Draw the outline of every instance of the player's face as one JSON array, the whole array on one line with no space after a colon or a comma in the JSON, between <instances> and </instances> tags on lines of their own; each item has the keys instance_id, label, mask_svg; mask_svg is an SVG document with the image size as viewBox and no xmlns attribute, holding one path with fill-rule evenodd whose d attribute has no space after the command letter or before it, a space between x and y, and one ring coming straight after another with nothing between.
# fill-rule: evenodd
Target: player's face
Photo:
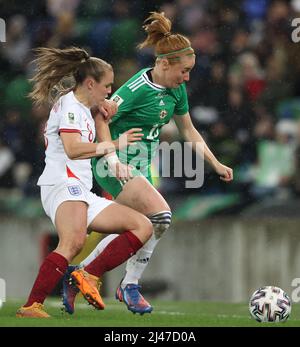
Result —
<instances>
[{"instance_id":1,"label":"player's face","mask_svg":"<svg viewBox=\"0 0 300 347\"><path fill-rule=\"evenodd\" d=\"M175 64L170 64L168 69L166 72L166 87L169 88L178 88L182 83L187 82L189 81L190 77L190 73L195 64L195 57L196 56L193 55L189 56L183 56L179 62Z\"/></svg>"},{"instance_id":2,"label":"player's face","mask_svg":"<svg viewBox=\"0 0 300 347\"><path fill-rule=\"evenodd\" d=\"M114 76L113 71L109 70L108 69L100 82L97 82L94 80L93 86L90 91L91 92L92 102L94 104L101 105L105 99L106 98L111 94L112 90L112 85L114 80Z\"/></svg>"}]
</instances>

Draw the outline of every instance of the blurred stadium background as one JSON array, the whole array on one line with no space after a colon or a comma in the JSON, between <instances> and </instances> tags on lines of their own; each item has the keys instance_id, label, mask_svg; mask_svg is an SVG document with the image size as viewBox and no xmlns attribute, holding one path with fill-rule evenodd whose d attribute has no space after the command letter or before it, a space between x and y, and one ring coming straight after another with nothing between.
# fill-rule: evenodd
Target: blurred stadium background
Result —
<instances>
[{"instance_id":1,"label":"blurred stadium background","mask_svg":"<svg viewBox=\"0 0 300 347\"><path fill-rule=\"evenodd\" d=\"M92 54L111 62L115 70L115 90L140 68L153 65L153 53L146 50L139 52L135 47L143 38L141 26L149 11L162 10L174 23L173 31L184 33L190 38L198 58L188 86L190 110L194 123L221 162L234 168L235 180L231 185L224 184L206 166L204 186L198 189L184 189L185 177L157 179L156 185L172 207L174 215L173 226L158 247L142 282L146 296L174 300L219 300L231 302L245 301L255 289L263 285L277 285L291 295L292 280L300 276L300 237L299 233L300 189L300 65L300 45L291 41L292 19L300 16L300 0L176 0L172 1L86 0L30 0L16 1L0 0L1 16L6 22L6 42L0 44L0 277L6 280L8 298L26 297L31 287L41 260L55 246L56 238L55 230L43 212L36 183L44 165L44 150L43 129L48 116L47 108L35 108L26 96L32 87L28 81L34 71L32 48L43 46L63 48L71 45L82 46ZM117 269L104 277L105 296L111 297L124 269ZM163 132L162 139L168 142L179 138L171 123Z\"/></svg>"}]
</instances>

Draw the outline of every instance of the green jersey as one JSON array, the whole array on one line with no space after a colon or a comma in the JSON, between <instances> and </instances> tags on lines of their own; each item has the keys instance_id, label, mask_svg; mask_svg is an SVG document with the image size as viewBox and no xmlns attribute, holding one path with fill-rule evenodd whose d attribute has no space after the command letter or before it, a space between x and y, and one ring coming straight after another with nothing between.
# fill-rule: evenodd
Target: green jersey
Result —
<instances>
[{"instance_id":1,"label":"green jersey","mask_svg":"<svg viewBox=\"0 0 300 347\"><path fill-rule=\"evenodd\" d=\"M137 176L144 175L152 184L151 169L151 162L155 155L159 142L159 136L162 127L170 121L174 114L179 115L185 115L188 111L188 104L185 83L174 89L164 88L151 82L151 67L140 71L115 92L112 98L118 105L118 112L112 119L110 125L110 130L113 140L117 139L120 135L132 128L141 128L144 135L142 140L137 142L137 146L129 146L118 153L120 161L133 166L133 176ZM94 176L98 184L107 192L116 198L123 188L123 183L114 176L107 175L108 163L102 158L92 158L92 165Z\"/></svg>"},{"instance_id":2,"label":"green jersey","mask_svg":"<svg viewBox=\"0 0 300 347\"><path fill-rule=\"evenodd\" d=\"M170 121L174 114L179 115L185 115L188 111L188 104L186 88L185 84L181 84L178 88L169 89L155 84L151 81L151 67L138 72L113 94L112 98L118 105L118 113L112 118L110 129L113 140L117 139L121 134L132 128L142 128L143 138L136 146L129 146L126 151L122 151L119 155L121 161L132 165L140 169L145 168L150 165L151 161L155 155L156 149L159 143L159 137L162 127Z\"/></svg>"}]
</instances>

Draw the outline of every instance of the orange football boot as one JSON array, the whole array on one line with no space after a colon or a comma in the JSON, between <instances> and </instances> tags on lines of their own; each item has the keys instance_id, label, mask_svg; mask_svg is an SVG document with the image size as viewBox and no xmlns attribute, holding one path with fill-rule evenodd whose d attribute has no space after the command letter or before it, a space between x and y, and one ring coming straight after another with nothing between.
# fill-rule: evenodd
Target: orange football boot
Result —
<instances>
[{"instance_id":1,"label":"orange football boot","mask_svg":"<svg viewBox=\"0 0 300 347\"><path fill-rule=\"evenodd\" d=\"M103 310L105 306L105 305L102 299L98 290L98 289L101 284L99 281L99 278L95 276L90 274L84 270L83 269L79 269L74 271L73 271L70 276L73 281L73 282L81 292L86 300L93 306L97 309L99 310Z\"/></svg>"},{"instance_id":2,"label":"orange football boot","mask_svg":"<svg viewBox=\"0 0 300 347\"><path fill-rule=\"evenodd\" d=\"M43 304L36 302L34 302L31 306L27 307L21 307L16 313L16 317L21 318L49 318L50 316L49 314L44 311L44 307Z\"/></svg>"}]
</instances>

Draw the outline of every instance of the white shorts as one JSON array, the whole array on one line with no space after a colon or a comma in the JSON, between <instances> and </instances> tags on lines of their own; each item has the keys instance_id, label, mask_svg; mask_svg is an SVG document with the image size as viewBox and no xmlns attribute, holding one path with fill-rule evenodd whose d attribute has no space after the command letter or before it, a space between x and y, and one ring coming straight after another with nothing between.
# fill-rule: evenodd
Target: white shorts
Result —
<instances>
[{"instance_id":1,"label":"white shorts","mask_svg":"<svg viewBox=\"0 0 300 347\"><path fill-rule=\"evenodd\" d=\"M55 225L55 217L57 209L62 202L69 201L85 201L88 205L87 228L93 220L102 210L114 202L101 197L100 197L93 193L83 186L81 182L74 178L68 178L68 180L59 183L55 185L47 186L41 186L41 199L43 207L46 213L51 219L53 224Z\"/></svg>"}]
</instances>

